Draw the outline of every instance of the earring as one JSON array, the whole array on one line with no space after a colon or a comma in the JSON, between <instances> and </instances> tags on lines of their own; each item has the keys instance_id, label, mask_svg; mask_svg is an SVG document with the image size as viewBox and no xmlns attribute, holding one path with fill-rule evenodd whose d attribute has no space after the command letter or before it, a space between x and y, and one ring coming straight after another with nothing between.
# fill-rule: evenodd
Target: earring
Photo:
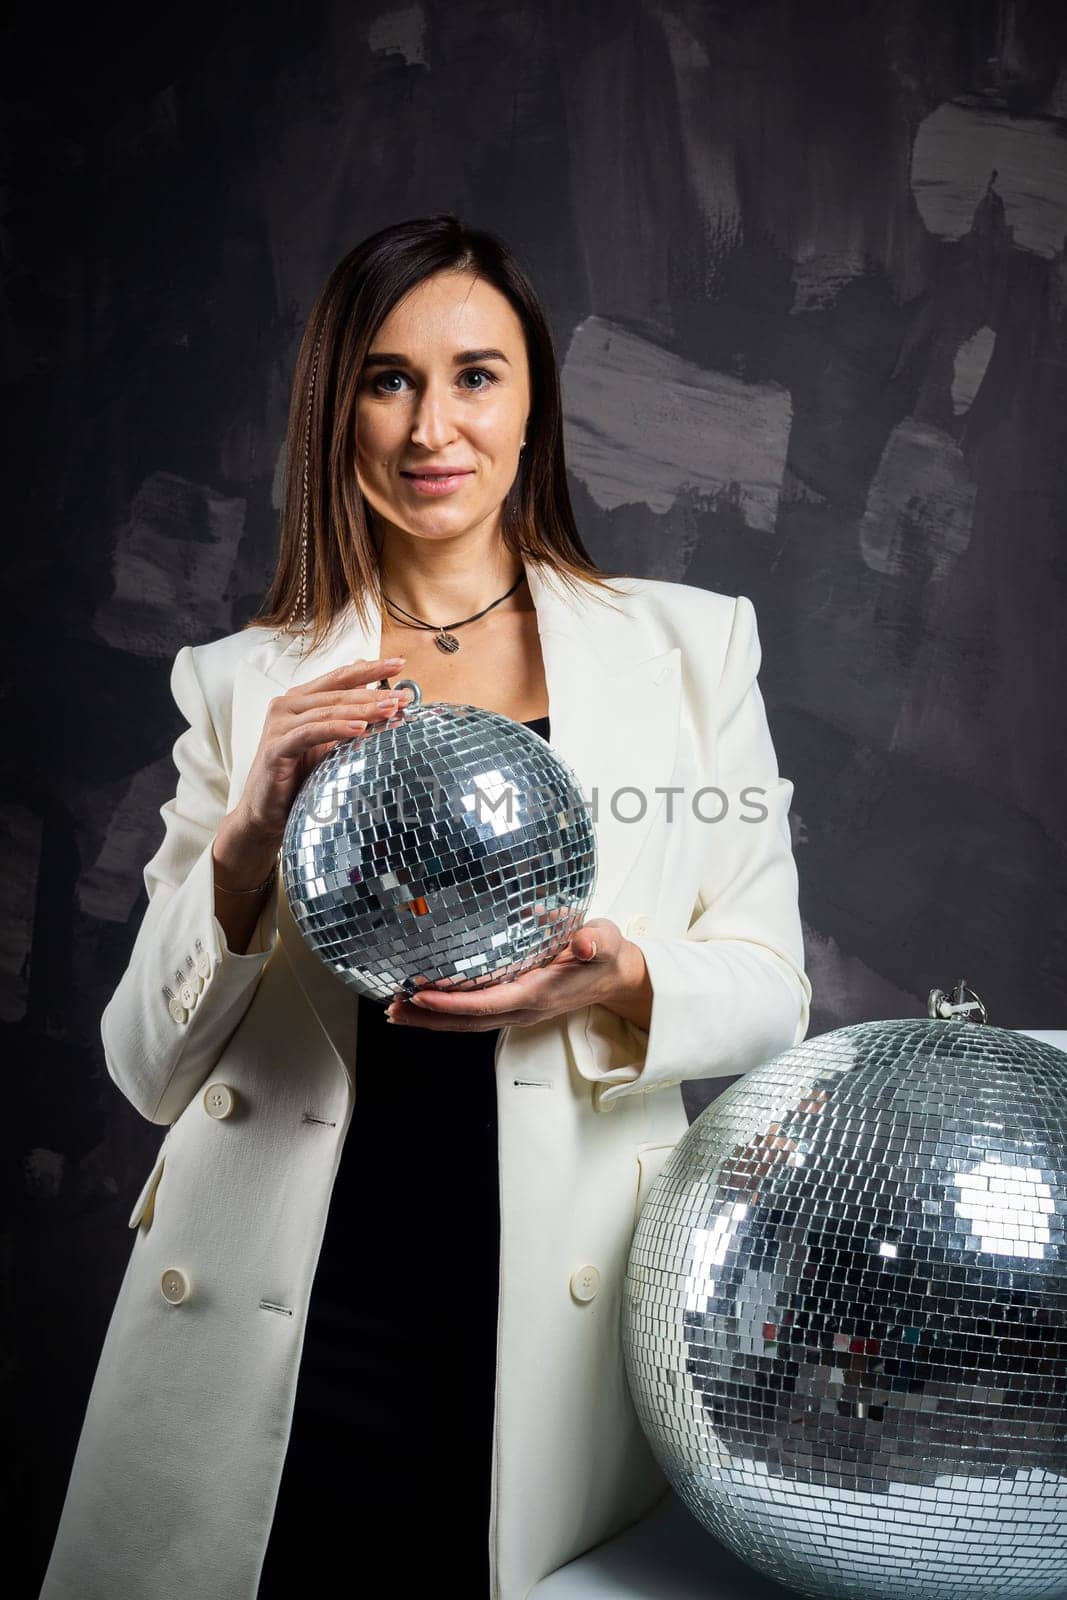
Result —
<instances>
[{"instance_id":1,"label":"earring","mask_svg":"<svg viewBox=\"0 0 1067 1600\"><path fill-rule=\"evenodd\" d=\"M302 661L304 652L307 628L307 576L309 532L309 468L311 415L322 329L321 327L316 341L309 384L306 409L302 493L300 573L298 595L286 623L286 631L290 633L298 608L301 612L300 639L298 660Z\"/></svg>"}]
</instances>

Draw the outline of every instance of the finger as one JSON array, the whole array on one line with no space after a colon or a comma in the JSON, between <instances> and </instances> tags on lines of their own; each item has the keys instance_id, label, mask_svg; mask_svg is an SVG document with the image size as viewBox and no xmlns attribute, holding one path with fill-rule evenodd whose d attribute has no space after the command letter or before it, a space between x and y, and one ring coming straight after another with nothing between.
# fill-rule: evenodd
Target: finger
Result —
<instances>
[{"instance_id":1,"label":"finger","mask_svg":"<svg viewBox=\"0 0 1067 1600\"><path fill-rule=\"evenodd\" d=\"M387 1021L393 1024L415 1026L431 1031L466 1033L489 1031L507 1026L526 1026L534 1019L530 1013L514 1011L494 1014L486 1017L455 1017L431 1014L428 1009L413 1006L406 1002L395 1002L386 1012Z\"/></svg>"},{"instance_id":2,"label":"finger","mask_svg":"<svg viewBox=\"0 0 1067 1600\"><path fill-rule=\"evenodd\" d=\"M310 695L302 693L291 699L286 695L284 707L287 714L296 719L310 715L348 708L353 716L363 716L370 712L409 703L413 698L411 689L389 690L370 688L363 690L349 688Z\"/></svg>"},{"instance_id":3,"label":"finger","mask_svg":"<svg viewBox=\"0 0 1067 1600\"><path fill-rule=\"evenodd\" d=\"M293 731L323 725L327 725L342 730L353 727L364 728L370 723L387 722L396 717L404 708L402 704L396 701L377 703L344 702L331 707L311 707L299 715L284 728L279 736L283 736Z\"/></svg>"},{"instance_id":4,"label":"finger","mask_svg":"<svg viewBox=\"0 0 1067 1600\"><path fill-rule=\"evenodd\" d=\"M325 743L331 738L337 741L363 731L372 722L389 720L403 710L403 699L388 698L372 702L349 701L330 706L314 706L294 716L272 742L272 748L277 752L289 755L296 751L302 751L317 743Z\"/></svg>"},{"instance_id":5,"label":"finger","mask_svg":"<svg viewBox=\"0 0 1067 1600\"><path fill-rule=\"evenodd\" d=\"M350 740L357 734L366 730L369 719L329 718L296 725L277 736L270 744L270 757L275 758L297 759L319 745L334 744Z\"/></svg>"},{"instance_id":6,"label":"finger","mask_svg":"<svg viewBox=\"0 0 1067 1600\"><path fill-rule=\"evenodd\" d=\"M503 1014L503 1007L490 1008L472 998L470 994L443 994L438 991L409 996L407 1001L400 1003L413 1005L421 1012L473 1019L493 1019Z\"/></svg>"},{"instance_id":7,"label":"finger","mask_svg":"<svg viewBox=\"0 0 1067 1600\"><path fill-rule=\"evenodd\" d=\"M487 1004L485 997L486 985L474 990L440 989L427 986L407 998L407 1003L414 1005L420 1013L436 1012L441 1015L479 1017L499 1017L528 1007L521 1007L519 1001L531 1000L530 974L525 974L518 979L492 986L493 1004Z\"/></svg>"},{"instance_id":8,"label":"finger","mask_svg":"<svg viewBox=\"0 0 1067 1600\"><path fill-rule=\"evenodd\" d=\"M373 660L358 659L344 664L300 686L304 690L318 691L340 686L364 683L387 676L405 663L407 657L395 656Z\"/></svg>"}]
</instances>

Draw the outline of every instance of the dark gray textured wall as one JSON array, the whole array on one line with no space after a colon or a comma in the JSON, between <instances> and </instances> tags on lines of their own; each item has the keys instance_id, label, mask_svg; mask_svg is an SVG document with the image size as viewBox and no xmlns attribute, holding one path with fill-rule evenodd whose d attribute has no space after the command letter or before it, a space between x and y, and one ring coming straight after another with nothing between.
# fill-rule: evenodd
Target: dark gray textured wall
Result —
<instances>
[{"instance_id":1,"label":"dark gray textured wall","mask_svg":"<svg viewBox=\"0 0 1067 1600\"><path fill-rule=\"evenodd\" d=\"M97 1025L143 912L142 866L158 842L179 721L166 682L177 646L234 630L255 608L272 564L287 390L302 322L326 271L358 238L390 221L447 207L506 236L526 260L550 311L563 374L572 494L587 546L607 566L750 595L765 644L762 683L783 770L796 784L793 820L817 1032L856 1020L921 1013L928 988L967 975L1006 1027L1067 1024L1064 810L1067 422L1067 29L1056 4L652 3L460 6L421 4L184 7L174 18L104 7L61 35L44 9L22 8L0 51L7 182L2 249L7 458L3 915L0 1010L18 1116L11 1118L4 1279L16 1331L3 1356L31 1492L28 1595L46 1557L92 1373L131 1241L124 1222L158 1138L120 1097L104 1071Z\"/></svg>"}]
</instances>

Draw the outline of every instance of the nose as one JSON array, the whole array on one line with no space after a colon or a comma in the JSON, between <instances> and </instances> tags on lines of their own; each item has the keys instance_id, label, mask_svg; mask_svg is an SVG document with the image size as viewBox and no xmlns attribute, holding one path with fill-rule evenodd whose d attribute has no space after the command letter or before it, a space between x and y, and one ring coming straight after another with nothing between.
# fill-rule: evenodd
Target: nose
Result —
<instances>
[{"instance_id":1,"label":"nose","mask_svg":"<svg viewBox=\"0 0 1067 1600\"><path fill-rule=\"evenodd\" d=\"M428 382L416 407L411 433L411 441L430 451L438 451L455 437L456 428L450 414L449 396L446 388L444 394L436 384Z\"/></svg>"}]
</instances>

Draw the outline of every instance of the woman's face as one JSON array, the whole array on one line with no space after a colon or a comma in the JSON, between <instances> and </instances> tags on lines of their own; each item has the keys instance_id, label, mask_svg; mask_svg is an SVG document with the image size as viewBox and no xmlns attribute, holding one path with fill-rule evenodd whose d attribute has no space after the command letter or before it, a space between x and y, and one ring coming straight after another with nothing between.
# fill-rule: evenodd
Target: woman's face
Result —
<instances>
[{"instance_id":1,"label":"woman's face","mask_svg":"<svg viewBox=\"0 0 1067 1600\"><path fill-rule=\"evenodd\" d=\"M441 272L417 285L390 313L373 339L360 379L356 413L356 477L375 521L383 531L398 530L415 538L446 539L483 526L497 529L500 508L516 475L529 411L529 374L522 324L507 299L497 289L469 273ZM453 469L460 475L440 483L434 492L418 486L426 482L411 475L431 469Z\"/></svg>"}]
</instances>

